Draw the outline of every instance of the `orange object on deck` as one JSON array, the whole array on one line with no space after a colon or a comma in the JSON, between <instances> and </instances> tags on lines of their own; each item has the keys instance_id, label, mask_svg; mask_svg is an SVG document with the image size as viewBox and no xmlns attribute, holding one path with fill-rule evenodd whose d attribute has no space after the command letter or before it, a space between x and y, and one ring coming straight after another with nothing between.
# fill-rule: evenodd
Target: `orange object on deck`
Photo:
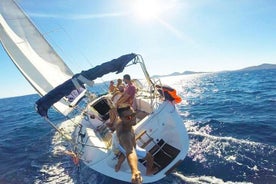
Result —
<instances>
[{"instance_id":1,"label":"orange object on deck","mask_svg":"<svg viewBox=\"0 0 276 184\"><path fill-rule=\"evenodd\" d=\"M159 88L158 92L166 99L164 100L168 100L177 104L178 102L179 104L182 100L182 98L181 97L177 95L177 91L169 86L162 86L156 85L157 88Z\"/></svg>"}]
</instances>

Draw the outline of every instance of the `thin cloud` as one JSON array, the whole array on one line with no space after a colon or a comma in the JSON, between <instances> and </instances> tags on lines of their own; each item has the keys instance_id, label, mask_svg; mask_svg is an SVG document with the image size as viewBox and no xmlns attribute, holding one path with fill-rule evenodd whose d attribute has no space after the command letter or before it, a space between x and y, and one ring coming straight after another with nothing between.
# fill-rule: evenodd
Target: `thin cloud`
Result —
<instances>
[{"instance_id":1,"label":"thin cloud","mask_svg":"<svg viewBox=\"0 0 276 184\"><path fill-rule=\"evenodd\" d=\"M60 19L77 20L94 19L106 18L113 17L119 17L124 16L127 14L125 13L110 13L92 14L81 14L75 15L69 14L71 15L52 14L49 14L33 13L28 14L32 17L43 18L51 18Z\"/></svg>"}]
</instances>

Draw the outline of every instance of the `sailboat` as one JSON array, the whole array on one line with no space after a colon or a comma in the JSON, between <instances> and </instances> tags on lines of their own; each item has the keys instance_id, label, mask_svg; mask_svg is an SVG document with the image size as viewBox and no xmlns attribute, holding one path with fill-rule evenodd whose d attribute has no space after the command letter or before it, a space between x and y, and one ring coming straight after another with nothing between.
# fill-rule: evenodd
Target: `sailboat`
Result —
<instances>
[{"instance_id":1,"label":"sailboat","mask_svg":"<svg viewBox=\"0 0 276 184\"><path fill-rule=\"evenodd\" d=\"M162 84L159 79L152 79L148 73L143 59L141 55L133 53L124 55L82 72L75 75L55 51L19 6L14 0L0 0L0 37L1 43L11 60L26 79L41 97L35 103L36 111L58 132L72 145L72 152L76 160L79 160L92 169L109 177L124 181L130 181L131 177L130 167L126 161L122 164L121 168L117 173L114 169L118 158L118 151L114 147L115 133L107 125L111 118L110 110L115 106L110 94L98 95L93 92L93 81L109 73L122 73L124 69L130 66L137 66L141 68L145 76L144 80L145 84L141 84L138 80L133 81L137 89L135 97L137 117L137 124L133 127L136 135L137 145L145 149L152 154L154 161L154 165L157 169L153 175L146 175L146 163L142 160L138 160L138 166L145 183L155 182L163 178L170 173L183 161L187 154L189 146L188 134L183 121L179 114L175 104L172 100L168 100L164 99L164 91L159 88ZM48 116L48 110L52 107L66 117L68 122L72 124L73 130L67 133L51 121L51 117Z\"/></svg>"}]
</instances>

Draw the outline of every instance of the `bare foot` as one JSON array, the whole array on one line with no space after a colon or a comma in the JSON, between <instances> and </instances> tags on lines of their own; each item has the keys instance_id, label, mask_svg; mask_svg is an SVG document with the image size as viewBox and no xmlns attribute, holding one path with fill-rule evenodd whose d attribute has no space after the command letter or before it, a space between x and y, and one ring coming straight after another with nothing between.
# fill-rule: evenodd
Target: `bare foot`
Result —
<instances>
[{"instance_id":1,"label":"bare foot","mask_svg":"<svg viewBox=\"0 0 276 184\"><path fill-rule=\"evenodd\" d=\"M147 177L148 176L155 174L159 169L156 167L154 168L150 169L152 170L147 170L146 173Z\"/></svg>"}]
</instances>

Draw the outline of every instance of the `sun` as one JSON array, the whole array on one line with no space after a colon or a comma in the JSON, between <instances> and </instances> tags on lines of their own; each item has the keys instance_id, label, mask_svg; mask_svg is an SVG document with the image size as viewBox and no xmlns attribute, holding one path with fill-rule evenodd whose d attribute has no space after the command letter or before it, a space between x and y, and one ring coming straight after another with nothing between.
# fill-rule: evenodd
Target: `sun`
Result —
<instances>
[{"instance_id":1,"label":"sun","mask_svg":"<svg viewBox=\"0 0 276 184\"><path fill-rule=\"evenodd\" d=\"M133 14L138 18L142 20L152 20L158 18L165 9L165 7L161 0L136 0L133 4Z\"/></svg>"}]
</instances>

